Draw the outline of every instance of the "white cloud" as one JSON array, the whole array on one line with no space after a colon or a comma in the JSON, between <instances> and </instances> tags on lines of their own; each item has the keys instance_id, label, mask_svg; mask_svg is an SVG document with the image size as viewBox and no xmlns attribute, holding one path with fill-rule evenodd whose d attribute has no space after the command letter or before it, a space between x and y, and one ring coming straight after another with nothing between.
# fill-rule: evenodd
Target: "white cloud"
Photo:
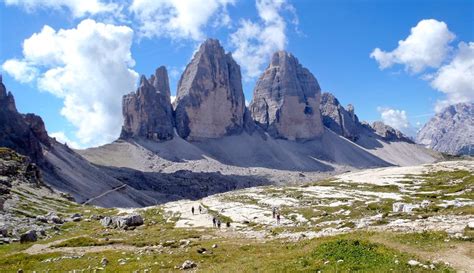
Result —
<instances>
[{"instance_id":1,"label":"white cloud","mask_svg":"<svg viewBox=\"0 0 474 273\"><path fill-rule=\"evenodd\" d=\"M15 59L10 59L3 63L2 68L2 69L10 75L16 80L22 83L26 83L30 82L34 80L38 73L37 69L34 67L30 66L27 62Z\"/></svg>"},{"instance_id":2,"label":"white cloud","mask_svg":"<svg viewBox=\"0 0 474 273\"><path fill-rule=\"evenodd\" d=\"M465 102L474 102L474 41L468 44L461 42L455 55L451 62L441 67L433 77L431 83L432 87L446 94L446 99L437 102L435 109L436 111L440 111L447 106L458 103Z\"/></svg>"},{"instance_id":3,"label":"white cloud","mask_svg":"<svg viewBox=\"0 0 474 273\"><path fill-rule=\"evenodd\" d=\"M244 19L240 21L240 26L237 31L231 34L231 43L237 49L233 52L233 56L242 67L244 74L244 78L247 79L258 77L261 73L264 65L268 63L270 57L275 51L284 49L287 43L285 19L281 13L286 10L293 14L295 18L295 9L285 0L257 0L256 3L257 10L260 18L260 22L254 22ZM293 23L297 24L297 19L294 18Z\"/></svg>"},{"instance_id":4,"label":"white cloud","mask_svg":"<svg viewBox=\"0 0 474 273\"><path fill-rule=\"evenodd\" d=\"M174 103L175 99L176 101L176 96L171 95L170 98L171 103Z\"/></svg>"},{"instance_id":5,"label":"white cloud","mask_svg":"<svg viewBox=\"0 0 474 273\"><path fill-rule=\"evenodd\" d=\"M169 37L173 39L186 39L201 40L204 38L203 29L211 19L214 19L214 26L226 25L230 23L230 18L227 11L227 6L235 4L235 0L189 0L185 1L181 0L134 0L130 7L130 11L134 14L135 19L139 22L139 31L142 36L150 38L156 36L160 37L162 36Z\"/></svg>"},{"instance_id":6,"label":"white cloud","mask_svg":"<svg viewBox=\"0 0 474 273\"><path fill-rule=\"evenodd\" d=\"M392 51L388 52L375 48L370 57L375 59L379 64L380 69L384 69L392 66L395 64L403 64L407 70L416 73L421 72L428 67L435 68L439 67L446 58L451 48L449 44L456 36L448 30L446 23L431 19L426 19L420 21L416 26L412 28L409 36L404 40L398 41L398 47Z\"/></svg>"},{"instance_id":7,"label":"white cloud","mask_svg":"<svg viewBox=\"0 0 474 273\"><path fill-rule=\"evenodd\" d=\"M118 137L122 122L121 105L122 95L134 90L136 81L138 77L137 73L130 68L135 65L130 51L133 35L133 31L128 27L97 23L93 20L87 19L78 24L77 28L55 30L48 26L43 27L42 31L33 35L23 43L23 50L24 58L21 62L26 62L42 72L37 77L38 87L64 100L64 105L61 111L62 115L77 128L76 136L84 146L100 145L112 141Z\"/></svg>"},{"instance_id":8,"label":"white cloud","mask_svg":"<svg viewBox=\"0 0 474 273\"><path fill-rule=\"evenodd\" d=\"M408 136L414 136L416 132L412 125L411 125L409 121L405 110L401 110L384 107L378 107L377 110L381 115L381 120L386 124L396 129L401 131L403 133Z\"/></svg>"},{"instance_id":9,"label":"white cloud","mask_svg":"<svg viewBox=\"0 0 474 273\"><path fill-rule=\"evenodd\" d=\"M23 8L29 12L39 9L56 9L54 10L68 9L72 14L76 18L85 16L86 15L92 15L100 13L113 12L119 9L119 5L112 3L108 2L106 3L100 0L5 0L5 5L14 5L19 6Z\"/></svg>"},{"instance_id":10,"label":"white cloud","mask_svg":"<svg viewBox=\"0 0 474 273\"><path fill-rule=\"evenodd\" d=\"M67 144L70 147L74 149L80 149L81 147L78 143L69 139L63 131L57 131L59 132L54 132L49 134L49 136L56 139L56 141L57 141L63 144Z\"/></svg>"}]
</instances>

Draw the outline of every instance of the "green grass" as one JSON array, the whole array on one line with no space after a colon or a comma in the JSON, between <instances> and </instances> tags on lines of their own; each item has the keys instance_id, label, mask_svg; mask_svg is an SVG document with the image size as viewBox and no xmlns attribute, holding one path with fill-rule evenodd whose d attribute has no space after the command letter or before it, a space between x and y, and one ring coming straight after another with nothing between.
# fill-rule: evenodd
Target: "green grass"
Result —
<instances>
[{"instance_id":1,"label":"green grass","mask_svg":"<svg viewBox=\"0 0 474 273\"><path fill-rule=\"evenodd\" d=\"M79 237L78 237L67 240L57 244L56 244L52 246L57 248L62 247L76 247L95 246L107 245L111 244L118 243L118 241L112 240L107 241L105 240L99 240L94 238L83 236Z\"/></svg>"}]
</instances>

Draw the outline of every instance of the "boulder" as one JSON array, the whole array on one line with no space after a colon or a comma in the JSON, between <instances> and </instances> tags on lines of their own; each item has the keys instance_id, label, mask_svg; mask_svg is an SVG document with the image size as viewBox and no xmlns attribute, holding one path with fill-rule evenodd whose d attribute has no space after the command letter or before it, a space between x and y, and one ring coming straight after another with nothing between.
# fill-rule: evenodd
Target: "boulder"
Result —
<instances>
[{"instance_id":1,"label":"boulder","mask_svg":"<svg viewBox=\"0 0 474 273\"><path fill-rule=\"evenodd\" d=\"M109 217L105 217L100 220L100 223L105 227L109 227L118 228L129 229L127 228L143 225L144 222L142 217L140 215L136 214L131 214L133 215L117 216Z\"/></svg>"},{"instance_id":2,"label":"boulder","mask_svg":"<svg viewBox=\"0 0 474 273\"><path fill-rule=\"evenodd\" d=\"M197 265L195 262L190 260L186 260L185 263L184 261L180 268L182 270L186 270L191 269L198 266Z\"/></svg>"},{"instance_id":3,"label":"boulder","mask_svg":"<svg viewBox=\"0 0 474 273\"><path fill-rule=\"evenodd\" d=\"M356 141L359 137L360 123L357 117L354 112L354 108L350 103L347 107L347 110L342 106L334 95L330 93L323 93L321 97L321 103L320 108L323 122L324 126L325 126L334 132L352 141Z\"/></svg>"},{"instance_id":4,"label":"boulder","mask_svg":"<svg viewBox=\"0 0 474 273\"><path fill-rule=\"evenodd\" d=\"M179 82L176 101L174 102L175 110L175 119L177 131L180 136L188 140L197 140L211 138L218 138L228 135L241 133L244 128L245 101L241 81L241 74L239 65L235 62L230 53L225 53L218 40L208 39L203 43L195 54L191 62L187 66Z\"/></svg>"},{"instance_id":5,"label":"boulder","mask_svg":"<svg viewBox=\"0 0 474 273\"><path fill-rule=\"evenodd\" d=\"M35 230L30 230L25 233L21 234L20 239L20 243L34 242L37 241L37 234Z\"/></svg>"},{"instance_id":6,"label":"boulder","mask_svg":"<svg viewBox=\"0 0 474 273\"><path fill-rule=\"evenodd\" d=\"M161 66L156 70L154 75L147 79L142 75L140 85L137 91L124 96L122 104L122 110L124 119L124 123L121 134L121 138L140 137L155 140L168 140L173 138L174 132L173 112L170 100L170 92L167 72L165 67Z\"/></svg>"},{"instance_id":7,"label":"boulder","mask_svg":"<svg viewBox=\"0 0 474 273\"><path fill-rule=\"evenodd\" d=\"M321 136L324 130L320 113L320 100L321 92L320 87L316 79L308 69L304 68L292 54L284 51L279 51L274 54L269 65L257 82L254 91L253 99L249 106L251 114L256 123L266 130L272 137L292 140L305 139L312 139Z\"/></svg>"}]
</instances>

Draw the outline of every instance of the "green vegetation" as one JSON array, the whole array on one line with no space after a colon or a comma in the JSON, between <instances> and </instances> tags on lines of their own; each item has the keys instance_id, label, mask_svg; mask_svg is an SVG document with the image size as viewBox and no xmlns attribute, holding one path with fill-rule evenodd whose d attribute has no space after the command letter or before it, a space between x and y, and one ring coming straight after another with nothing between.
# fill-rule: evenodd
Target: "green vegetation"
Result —
<instances>
[{"instance_id":1,"label":"green vegetation","mask_svg":"<svg viewBox=\"0 0 474 273\"><path fill-rule=\"evenodd\" d=\"M92 246L96 246L112 244L119 242L114 240L113 241L107 240L99 240L94 238L83 236L79 237L78 237L66 240L52 246L57 248L60 247L77 247Z\"/></svg>"}]
</instances>

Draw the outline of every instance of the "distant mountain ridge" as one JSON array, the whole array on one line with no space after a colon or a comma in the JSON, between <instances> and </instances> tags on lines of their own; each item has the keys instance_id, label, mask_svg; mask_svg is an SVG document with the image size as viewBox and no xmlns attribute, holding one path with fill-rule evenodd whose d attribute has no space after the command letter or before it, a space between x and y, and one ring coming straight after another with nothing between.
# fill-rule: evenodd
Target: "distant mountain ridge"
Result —
<instances>
[{"instance_id":1,"label":"distant mountain ridge","mask_svg":"<svg viewBox=\"0 0 474 273\"><path fill-rule=\"evenodd\" d=\"M435 150L441 152L454 155L474 155L474 103L459 103L461 104L451 105L438 113L424 125L417 135L417 142L427 147Z\"/></svg>"}]
</instances>

